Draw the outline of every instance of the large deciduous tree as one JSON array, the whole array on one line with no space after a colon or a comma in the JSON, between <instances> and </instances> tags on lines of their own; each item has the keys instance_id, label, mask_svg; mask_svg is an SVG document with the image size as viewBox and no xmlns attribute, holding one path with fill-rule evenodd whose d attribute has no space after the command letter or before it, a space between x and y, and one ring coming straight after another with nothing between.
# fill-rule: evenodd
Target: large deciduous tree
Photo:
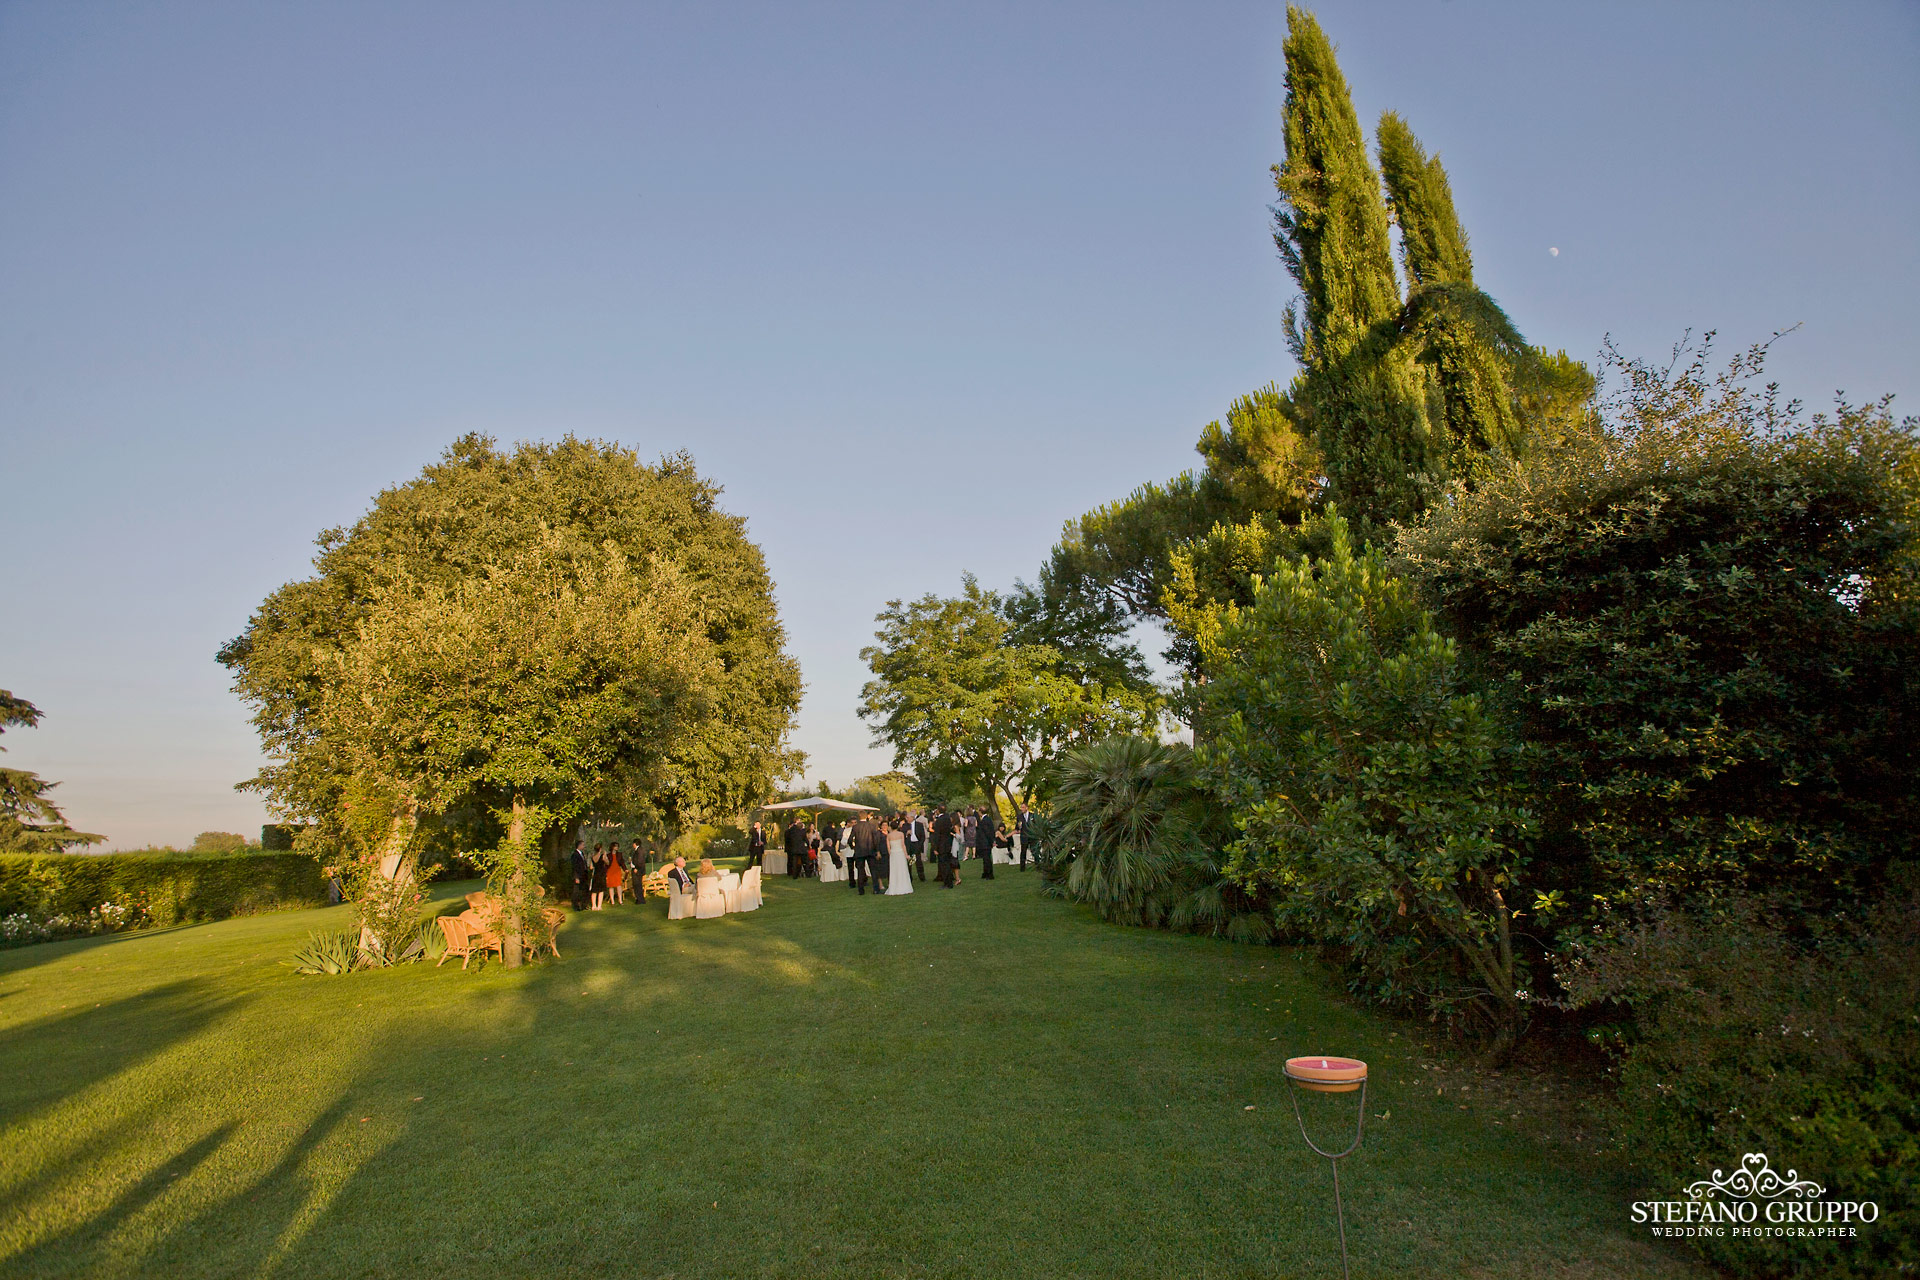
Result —
<instances>
[{"instance_id":1,"label":"large deciduous tree","mask_svg":"<svg viewBox=\"0 0 1920 1280\"><path fill-rule=\"evenodd\" d=\"M1158 716L1159 700L1130 650L1110 648L1111 635L1089 647L1106 653L1097 658L1061 645L1022 639L1048 630L1044 604L1025 596L1010 620L1006 601L968 577L958 598L927 596L910 604L895 600L878 617L877 644L861 650L874 678L863 687L860 715L870 723L877 739L893 747L895 764L927 779L962 780L989 800L1002 794L1017 802L1015 785L1066 745L1150 727ZM1062 640L1074 633L1071 624L1055 623L1050 629Z\"/></svg>"},{"instance_id":2,"label":"large deciduous tree","mask_svg":"<svg viewBox=\"0 0 1920 1280\"><path fill-rule=\"evenodd\" d=\"M384 492L354 529L324 532L314 577L277 590L221 653L274 761L252 782L283 815L315 824L310 839L345 845L363 867L407 850L419 819L460 809L491 814L500 840L488 857L510 913L530 904L541 865L564 849L570 824L589 809L621 809L673 827L730 813L765 796L800 763L785 741L799 699L798 669L785 652L762 555L684 454L645 467L626 449L574 439L499 452L488 439L466 436L412 483Z\"/></svg>"}]
</instances>

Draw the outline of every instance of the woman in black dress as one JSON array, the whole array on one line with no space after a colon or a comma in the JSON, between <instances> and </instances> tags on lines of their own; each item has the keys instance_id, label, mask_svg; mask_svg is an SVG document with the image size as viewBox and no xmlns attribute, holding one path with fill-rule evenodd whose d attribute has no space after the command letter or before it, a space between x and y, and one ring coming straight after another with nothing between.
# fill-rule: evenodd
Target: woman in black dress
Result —
<instances>
[{"instance_id":1,"label":"woman in black dress","mask_svg":"<svg viewBox=\"0 0 1920 1280\"><path fill-rule=\"evenodd\" d=\"M603 846L595 845L593 853L593 867L591 887L591 909L597 910L601 909L606 895L608 858Z\"/></svg>"}]
</instances>

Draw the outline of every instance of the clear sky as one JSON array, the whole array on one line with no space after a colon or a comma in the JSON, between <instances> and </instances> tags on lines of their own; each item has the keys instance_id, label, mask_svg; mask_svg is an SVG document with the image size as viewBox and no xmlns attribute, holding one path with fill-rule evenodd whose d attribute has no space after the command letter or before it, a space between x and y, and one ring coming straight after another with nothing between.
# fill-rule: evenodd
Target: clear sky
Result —
<instances>
[{"instance_id":1,"label":"clear sky","mask_svg":"<svg viewBox=\"0 0 1920 1280\"><path fill-rule=\"evenodd\" d=\"M70 820L125 847L259 826L262 806L231 789L260 763L246 715L212 656L269 590L307 572L316 532L357 518L378 488L407 480L463 431L545 440L569 432L620 440L647 455L688 448L765 548L808 690L798 733L813 779L844 780L888 765L852 712L874 614L888 598L1033 576L1065 518L1190 465L1195 434L1238 394L1292 375L1279 323L1292 288L1269 242L1270 164L1280 158L1281 4L571 4L559 3L65 4L0 5L0 682L47 713L42 728L6 734L7 762L59 780ZM1920 6L1909 0L1828 4L1420 3L1320 4L1364 123L1395 107L1448 166L1482 283L1533 340L1589 359L1609 333L1630 353L1659 356L1687 329L1719 329L1728 350L1798 322L1772 363L1786 390L1819 404L1841 388L1919 412Z\"/></svg>"}]
</instances>

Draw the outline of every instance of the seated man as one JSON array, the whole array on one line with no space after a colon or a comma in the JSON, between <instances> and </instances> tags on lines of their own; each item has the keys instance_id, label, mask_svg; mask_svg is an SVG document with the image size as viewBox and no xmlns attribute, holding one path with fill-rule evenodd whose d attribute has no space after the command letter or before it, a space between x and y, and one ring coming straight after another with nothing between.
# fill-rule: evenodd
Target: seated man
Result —
<instances>
[{"instance_id":1,"label":"seated man","mask_svg":"<svg viewBox=\"0 0 1920 1280\"><path fill-rule=\"evenodd\" d=\"M693 878L686 870L686 857L680 855L674 859L674 863L668 872L669 883L690 898L695 894L695 886Z\"/></svg>"}]
</instances>

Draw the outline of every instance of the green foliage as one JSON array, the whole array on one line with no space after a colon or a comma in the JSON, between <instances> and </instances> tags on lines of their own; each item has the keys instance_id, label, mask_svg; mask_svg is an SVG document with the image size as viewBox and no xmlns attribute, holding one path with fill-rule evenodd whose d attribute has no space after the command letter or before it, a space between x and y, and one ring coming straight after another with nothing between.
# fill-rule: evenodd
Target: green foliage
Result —
<instances>
[{"instance_id":1,"label":"green foliage","mask_svg":"<svg viewBox=\"0 0 1920 1280\"><path fill-rule=\"evenodd\" d=\"M1703 912L1658 908L1599 942L1581 946L1561 977L1573 999L1585 1005L1621 1002L1633 1008L1632 1033L1624 1040L1612 1113L1617 1140L1664 1195L1758 1150L1826 1187L1831 1198L1879 1203L1881 1218L1853 1240L1700 1239L1701 1250L1735 1275L1862 1278L1893 1274L1897 1263L1920 1255L1920 897L1907 885L1857 925L1825 928L1811 945L1792 939L1798 929L1737 896Z\"/></svg>"},{"instance_id":2,"label":"green foliage","mask_svg":"<svg viewBox=\"0 0 1920 1280\"><path fill-rule=\"evenodd\" d=\"M1382 540L1394 524L1413 520L1455 482L1474 485L1489 468L1523 453L1535 436L1558 437L1583 425L1595 383L1582 364L1528 345L1497 302L1475 286L1467 237L1455 210L1447 174L1395 112L1383 115L1378 134L1380 173L1375 172L1332 46L1312 15L1290 5L1284 116L1286 159L1273 170L1279 200L1274 210L1275 243L1300 292L1286 318L1287 340L1301 372L1284 393L1274 384L1236 402L1222 424L1209 424L1197 443L1206 465L1069 521L1041 576L1046 595L1097 594L1122 615L1168 617L1173 610L1244 600L1250 573L1238 560L1265 567L1285 529L1296 528L1331 498L1366 539ZM1406 289L1395 275L1388 212L1400 227ZM1190 671L1198 657L1177 627L1170 658ZM1194 561L1184 579L1177 565L1184 554Z\"/></svg>"},{"instance_id":3,"label":"green foliage","mask_svg":"<svg viewBox=\"0 0 1920 1280\"><path fill-rule=\"evenodd\" d=\"M208 856L167 852L131 854L0 854L0 916L13 914L82 916L105 903L132 904L146 911L157 926L325 904L325 886L314 860L303 855L252 853Z\"/></svg>"},{"instance_id":4,"label":"green foliage","mask_svg":"<svg viewBox=\"0 0 1920 1280\"><path fill-rule=\"evenodd\" d=\"M265 851L274 852L292 851L295 847L294 843L299 830L297 826L285 824L266 824L262 826L259 847Z\"/></svg>"},{"instance_id":5,"label":"green foliage","mask_svg":"<svg viewBox=\"0 0 1920 1280\"><path fill-rule=\"evenodd\" d=\"M467 436L413 482L384 492L353 529L323 532L314 577L282 587L265 601L245 632L220 651L275 763L254 781L285 813L339 827L342 793L373 757L407 756L390 776L429 783L419 799L450 808L464 787L487 811L506 808L509 786L550 790L561 808L657 809L666 825L732 812L761 798L799 762L784 741L800 696L797 667L785 653L762 555L683 454L648 468L625 449L574 439L500 452L484 437ZM341 687L354 676L389 710L407 710L404 723L347 711ZM481 724L498 713L515 721L483 761L470 759L453 745L486 736ZM399 656L407 642L431 640L393 680L415 689L381 686L375 656ZM481 628L509 624L515 643L484 644ZM357 733L378 728L377 750L360 745ZM642 651L637 658L619 652L630 640ZM586 727L568 720L577 705Z\"/></svg>"},{"instance_id":6,"label":"green foliage","mask_svg":"<svg viewBox=\"0 0 1920 1280\"><path fill-rule=\"evenodd\" d=\"M295 951L292 964L296 972L305 975L343 975L361 967L362 958L356 933L348 930L311 932L308 942Z\"/></svg>"},{"instance_id":7,"label":"green foliage","mask_svg":"<svg viewBox=\"0 0 1920 1280\"><path fill-rule=\"evenodd\" d=\"M190 848L193 853L232 853L244 851L250 848L260 848L259 844L238 833L213 831L208 831L197 834Z\"/></svg>"},{"instance_id":8,"label":"green foliage","mask_svg":"<svg viewBox=\"0 0 1920 1280\"><path fill-rule=\"evenodd\" d=\"M25 912L14 912L0 917L0 947L12 947L76 936L90 936L128 931L149 926L153 922L141 904L107 902L91 908L83 914L68 915L59 913L41 915Z\"/></svg>"},{"instance_id":9,"label":"green foliage","mask_svg":"<svg viewBox=\"0 0 1920 1280\"><path fill-rule=\"evenodd\" d=\"M1071 750L1045 768L1043 791L1049 809L1041 834L1040 872L1052 892L1093 906L1106 920L1229 937L1236 941L1265 941L1271 934L1271 923L1256 903L1223 877L1215 851L1220 842L1210 798L1197 781L1191 749L1182 743L1165 744L1137 736L1115 736Z\"/></svg>"},{"instance_id":10,"label":"green foliage","mask_svg":"<svg viewBox=\"0 0 1920 1280\"><path fill-rule=\"evenodd\" d=\"M1372 997L1471 1016L1500 1049L1510 1042L1526 1016L1525 968L1513 945L1512 896L1529 822L1508 785L1515 748L1461 672L1458 652L1375 550L1354 554L1345 521L1328 517L1329 554L1276 563L1247 608L1226 604L1197 625L1196 637L1208 679L1198 694L1196 729L1204 732L1203 760L1240 834L1227 871L1248 890L1271 896L1282 922L1301 934L1345 948Z\"/></svg>"},{"instance_id":11,"label":"green foliage","mask_svg":"<svg viewBox=\"0 0 1920 1280\"><path fill-rule=\"evenodd\" d=\"M323 533L316 577L280 588L222 654L275 762L253 782L284 814L313 822L312 844L338 848L359 893L378 852L415 854L422 817L460 818L469 835L493 835L488 875L509 906L508 964L518 957L514 920L533 903L545 866L561 857L570 822L589 812L625 812L662 831L734 813L763 797L800 762L785 740L800 698L797 666L786 656L762 556L683 454L644 468L628 450L574 439L498 452L487 438L465 436L413 483L384 492L353 530Z\"/></svg>"},{"instance_id":12,"label":"green foliage","mask_svg":"<svg viewBox=\"0 0 1920 1280\"><path fill-rule=\"evenodd\" d=\"M1663 369L1614 358L1625 384L1601 421L1491 475L1400 537L1399 556L1515 714L1531 747L1532 787L1544 837L1532 880L1536 921L1574 933L1662 893L1688 901L1728 890L1789 894L1812 915L1843 907L1873 887L1890 859L1913 851L1920 769L1920 592L1915 591L1920 465L1913 420L1895 425L1885 406L1847 407L1808 422L1755 386L1765 354L1757 347L1717 377L1708 371L1710 342Z\"/></svg>"},{"instance_id":13,"label":"green foliage","mask_svg":"<svg viewBox=\"0 0 1920 1280\"><path fill-rule=\"evenodd\" d=\"M72 830L48 794L57 783L46 782L30 771L0 768L0 851L22 853L57 853L72 846L98 843L106 837ZM36 727L42 715L32 703L0 689L0 735L10 726Z\"/></svg>"},{"instance_id":14,"label":"green foliage","mask_svg":"<svg viewBox=\"0 0 1920 1280\"><path fill-rule=\"evenodd\" d=\"M1107 684L1075 670L1051 644L1021 643L998 595L982 590L969 575L960 597L944 599L930 595L910 604L892 600L879 618L878 644L860 651L875 677L863 687L860 715L873 725L876 738L893 746L895 766L907 767L936 790L949 793L960 783L993 801L1002 791L1013 801L1015 783L1067 745L1150 726L1159 714L1158 694L1126 682Z\"/></svg>"}]
</instances>

